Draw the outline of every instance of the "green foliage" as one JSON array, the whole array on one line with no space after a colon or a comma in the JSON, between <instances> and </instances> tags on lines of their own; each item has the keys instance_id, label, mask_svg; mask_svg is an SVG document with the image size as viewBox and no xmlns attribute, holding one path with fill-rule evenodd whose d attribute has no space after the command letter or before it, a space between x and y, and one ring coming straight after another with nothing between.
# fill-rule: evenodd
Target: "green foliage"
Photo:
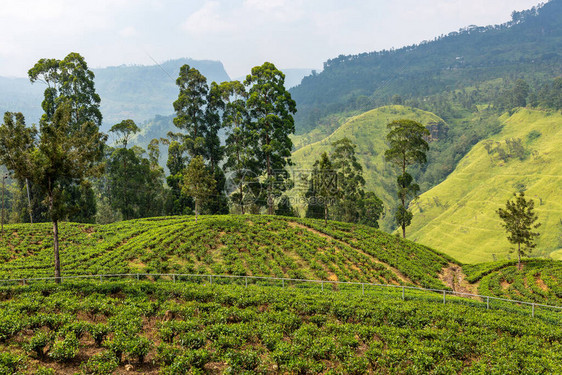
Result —
<instances>
[{"instance_id":1,"label":"green foliage","mask_svg":"<svg viewBox=\"0 0 562 375\"><path fill-rule=\"evenodd\" d=\"M398 189L397 194L402 204L398 208L395 215L397 224L402 228L402 232L404 239L406 236L405 228L411 224L412 214L407 208L408 200L416 197L419 190L419 186L413 183L413 177L405 171L409 166L419 164L425 164L427 160L426 152L430 149L426 139L430 136L430 132L421 124L415 121L405 119L391 122L387 125L389 132L386 137L389 144L389 148L385 153L385 160L391 162L397 166L401 173L397 178Z\"/></svg>"},{"instance_id":2,"label":"green foliage","mask_svg":"<svg viewBox=\"0 0 562 375\"><path fill-rule=\"evenodd\" d=\"M111 351L105 351L98 354L94 355L86 362L81 365L82 373L90 375L106 375L113 374L118 367L119 361Z\"/></svg>"},{"instance_id":3,"label":"green foliage","mask_svg":"<svg viewBox=\"0 0 562 375\"><path fill-rule=\"evenodd\" d=\"M59 339L54 342L49 352L49 357L56 361L61 362L66 362L71 360L76 357L79 351L80 343L74 332L70 332L65 335L63 339Z\"/></svg>"},{"instance_id":4,"label":"green foliage","mask_svg":"<svg viewBox=\"0 0 562 375\"><path fill-rule=\"evenodd\" d=\"M208 170L204 163L202 156L198 155L192 159L189 164L183 175L182 193L193 198L195 202L195 215L196 222L199 212L199 208L209 198L217 195L215 189L216 185L216 181Z\"/></svg>"},{"instance_id":5,"label":"green foliage","mask_svg":"<svg viewBox=\"0 0 562 375\"><path fill-rule=\"evenodd\" d=\"M7 352L0 352L0 374L5 375L18 374L18 370L25 369L25 357L20 355L14 354Z\"/></svg>"},{"instance_id":6,"label":"green foliage","mask_svg":"<svg viewBox=\"0 0 562 375\"><path fill-rule=\"evenodd\" d=\"M264 185L266 185L268 214L274 214L274 197L280 196L287 188L287 181L288 175L284 167L291 164L291 158L292 142L289 135L295 132L293 115L296 111L296 103L292 100L291 95L284 87L285 75L271 63L266 62L262 65L254 67L244 82L245 86L250 86L246 103L248 111L252 119L252 129L255 133L258 143L253 145L257 158L259 175L265 175Z\"/></svg>"},{"instance_id":7,"label":"green foliage","mask_svg":"<svg viewBox=\"0 0 562 375\"><path fill-rule=\"evenodd\" d=\"M127 148L128 141L132 136L140 131L139 127L136 124L133 120L129 119L120 122L120 123L113 125L109 131L117 134L120 138L115 142L122 144L124 148Z\"/></svg>"},{"instance_id":8,"label":"green foliage","mask_svg":"<svg viewBox=\"0 0 562 375\"><path fill-rule=\"evenodd\" d=\"M54 333L40 330L33 336L25 346L26 350L34 353L38 358L43 359L47 353L46 352L54 340Z\"/></svg>"},{"instance_id":9,"label":"green foliage","mask_svg":"<svg viewBox=\"0 0 562 375\"><path fill-rule=\"evenodd\" d=\"M538 217L534 211L534 202L532 199L526 200L524 192L518 194L514 194L515 198L514 203L510 200L507 201L505 209L499 208L497 212L501 219L504 221L503 226L508 234L508 240L513 244L517 245L517 251L520 267L521 256L527 255L525 249L521 249L521 245L524 245L526 249L530 250L536 246L535 239L540 233L531 231L539 227L541 223L535 223Z\"/></svg>"}]
</instances>

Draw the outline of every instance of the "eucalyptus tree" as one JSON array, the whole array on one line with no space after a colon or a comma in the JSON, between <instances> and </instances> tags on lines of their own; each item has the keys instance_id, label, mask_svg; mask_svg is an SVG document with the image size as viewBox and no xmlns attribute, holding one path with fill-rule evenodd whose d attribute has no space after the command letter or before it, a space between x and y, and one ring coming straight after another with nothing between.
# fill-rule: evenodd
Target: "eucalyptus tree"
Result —
<instances>
[{"instance_id":1,"label":"eucalyptus tree","mask_svg":"<svg viewBox=\"0 0 562 375\"><path fill-rule=\"evenodd\" d=\"M53 58L49 59L45 58L39 60L28 72L28 77L32 83L41 83L45 84L44 98L41 105L44 112L40 120L41 123L51 121L57 109L63 104L69 108L69 125L78 129L86 122L90 122L99 128L102 122L102 115L100 109L100 96L96 93L94 80L95 76L88 66L84 58L76 52L72 52L61 60ZM96 210L96 202L91 198L94 194L91 184L84 182L78 185L68 181L62 185L66 202L68 219L76 221L83 221L90 222Z\"/></svg>"},{"instance_id":2,"label":"eucalyptus tree","mask_svg":"<svg viewBox=\"0 0 562 375\"><path fill-rule=\"evenodd\" d=\"M389 149L385 151L385 160L392 163L399 169L401 173L397 178L398 189L397 194L401 203L398 207L395 215L397 223L402 229L403 238L406 238L406 226L410 225L413 215L407 208L408 200L417 196L420 189L418 185L413 182L413 177L407 171L408 167L415 164L425 164L427 160L426 154L429 149L429 146L426 140L430 134L428 130L420 123L412 120L404 119L393 121L387 125L389 132L386 137L389 145Z\"/></svg>"},{"instance_id":3,"label":"eucalyptus tree","mask_svg":"<svg viewBox=\"0 0 562 375\"><path fill-rule=\"evenodd\" d=\"M107 137L100 132L98 127L93 121L86 121L80 124L76 124L76 114L71 100L59 102L52 116L46 116L41 120L39 129L26 127L21 114L16 115L16 122L13 121L14 114L9 113L5 114L4 123L0 128L0 149L10 156L2 160L6 166L17 178L27 178L37 186L47 203L49 215L53 226L54 264L56 282L60 282L61 270L59 251L59 241L58 222L66 217L68 210L68 203L64 198L64 188L70 184L81 184L87 177L98 175L101 171L100 163L103 155L103 150Z\"/></svg>"},{"instance_id":4,"label":"eucalyptus tree","mask_svg":"<svg viewBox=\"0 0 562 375\"><path fill-rule=\"evenodd\" d=\"M293 115L296 111L296 104L284 86L286 76L271 63L266 62L262 65L254 67L243 83L249 87L247 105L252 121L252 128L257 138L256 152L260 173L264 175L267 198L268 214L274 215L274 198L281 195L290 185L286 166L291 164L291 152L293 144L289 136L295 131Z\"/></svg>"},{"instance_id":5,"label":"eucalyptus tree","mask_svg":"<svg viewBox=\"0 0 562 375\"><path fill-rule=\"evenodd\" d=\"M225 105L222 120L222 125L226 133L226 138L224 152L226 158L223 167L227 175L229 189L235 189L230 195L235 205L239 207L242 214L246 213L246 206L254 201L250 198L259 194L259 183L258 178L259 172L255 149L257 142L254 131L250 128L251 120L246 105L247 93L244 85L238 81L224 82L220 85Z\"/></svg>"},{"instance_id":6,"label":"eucalyptus tree","mask_svg":"<svg viewBox=\"0 0 562 375\"><path fill-rule=\"evenodd\" d=\"M339 193L337 201L334 209L337 219L346 222L358 222L359 218L359 208L360 202L364 194L365 181L363 177L363 168L357 159L355 150L356 146L349 138L345 137L332 143L333 150L331 157L333 167L337 173L337 182Z\"/></svg>"}]
</instances>

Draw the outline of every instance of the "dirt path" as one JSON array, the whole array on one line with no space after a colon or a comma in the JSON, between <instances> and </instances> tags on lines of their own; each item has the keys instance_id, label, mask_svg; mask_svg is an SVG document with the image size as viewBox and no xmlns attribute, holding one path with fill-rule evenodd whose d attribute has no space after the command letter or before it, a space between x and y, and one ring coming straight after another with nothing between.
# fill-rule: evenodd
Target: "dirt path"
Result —
<instances>
[{"instance_id":1,"label":"dirt path","mask_svg":"<svg viewBox=\"0 0 562 375\"><path fill-rule=\"evenodd\" d=\"M478 283L471 284L466 280L466 276L462 270L461 266L453 263L449 263L447 267L443 269L439 276L442 281L455 292L464 293L477 294L478 290Z\"/></svg>"}]
</instances>

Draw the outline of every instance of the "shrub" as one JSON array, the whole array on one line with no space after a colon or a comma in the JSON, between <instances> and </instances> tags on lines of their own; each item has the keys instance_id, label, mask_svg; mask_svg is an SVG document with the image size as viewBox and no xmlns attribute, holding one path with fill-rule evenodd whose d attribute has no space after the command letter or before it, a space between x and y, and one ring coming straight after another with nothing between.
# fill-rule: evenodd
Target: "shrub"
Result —
<instances>
[{"instance_id":1,"label":"shrub","mask_svg":"<svg viewBox=\"0 0 562 375\"><path fill-rule=\"evenodd\" d=\"M85 363L81 367L82 373L89 375L108 375L113 373L117 368L119 364L119 361L113 353L109 351L105 351L93 356Z\"/></svg>"},{"instance_id":2,"label":"shrub","mask_svg":"<svg viewBox=\"0 0 562 375\"><path fill-rule=\"evenodd\" d=\"M38 358L43 359L46 354L45 349L54 341L54 336L52 332L47 332L41 330L36 333L29 341L29 342L24 345L24 349L30 352L35 353Z\"/></svg>"},{"instance_id":3,"label":"shrub","mask_svg":"<svg viewBox=\"0 0 562 375\"><path fill-rule=\"evenodd\" d=\"M100 323L98 324L90 324L88 327L88 331L94 340L96 345L96 346L101 347L103 341L109 332L109 328L106 324Z\"/></svg>"},{"instance_id":4,"label":"shrub","mask_svg":"<svg viewBox=\"0 0 562 375\"><path fill-rule=\"evenodd\" d=\"M179 344L186 348L191 349L198 349L204 346L206 342L206 337L204 333L200 332L187 332L179 336Z\"/></svg>"},{"instance_id":5,"label":"shrub","mask_svg":"<svg viewBox=\"0 0 562 375\"><path fill-rule=\"evenodd\" d=\"M49 356L56 361L63 362L68 361L72 359L78 354L79 348L79 341L76 336L75 332L70 332L65 335L64 340L59 340L55 341L49 353Z\"/></svg>"},{"instance_id":6,"label":"shrub","mask_svg":"<svg viewBox=\"0 0 562 375\"><path fill-rule=\"evenodd\" d=\"M127 350L130 355L138 359L138 362L143 363L146 356L149 352L152 347L152 341L144 337L136 337L131 339L130 339L127 345Z\"/></svg>"},{"instance_id":7,"label":"shrub","mask_svg":"<svg viewBox=\"0 0 562 375\"><path fill-rule=\"evenodd\" d=\"M5 352L0 354L0 374L15 374L20 369L24 368L24 356L21 356Z\"/></svg>"}]
</instances>

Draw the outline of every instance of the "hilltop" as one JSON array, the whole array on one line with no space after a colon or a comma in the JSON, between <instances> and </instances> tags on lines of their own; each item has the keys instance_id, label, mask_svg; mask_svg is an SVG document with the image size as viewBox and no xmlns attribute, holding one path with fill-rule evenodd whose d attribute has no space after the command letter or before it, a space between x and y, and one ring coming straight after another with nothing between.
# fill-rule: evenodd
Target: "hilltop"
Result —
<instances>
[{"instance_id":1,"label":"hilltop","mask_svg":"<svg viewBox=\"0 0 562 375\"><path fill-rule=\"evenodd\" d=\"M520 109L511 116L507 114L500 119L503 127L500 133L478 143L459 163L455 170L443 182L421 195L418 201L412 204L414 217L410 230L409 238L439 249L463 262L474 263L495 260L504 260L509 256L510 245L496 213L497 208L502 207L515 191L524 190L527 196L535 200L535 208L541 222L535 255L550 256L556 259L562 259L562 225L560 221L562 214L562 144L561 112Z\"/></svg>"},{"instance_id":2,"label":"hilltop","mask_svg":"<svg viewBox=\"0 0 562 375\"><path fill-rule=\"evenodd\" d=\"M442 288L447 286L438 276L451 265L458 265L454 260L433 250L365 226L334 222L325 227L322 221L303 219L248 215L244 216L227 215L223 216L203 216L196 224L193 217L168 217L133 220L106 225L87 225L64 223L61 227L61 258L63 275L142 272L155 273L188 273L245 275L369 282ZM49 224L16 224L6 226L6 232L10 234L0 247L0 255L3 262L0 266L0 278L42 277L52 275L52 238Z\"/></svg>"}]
</instances>

